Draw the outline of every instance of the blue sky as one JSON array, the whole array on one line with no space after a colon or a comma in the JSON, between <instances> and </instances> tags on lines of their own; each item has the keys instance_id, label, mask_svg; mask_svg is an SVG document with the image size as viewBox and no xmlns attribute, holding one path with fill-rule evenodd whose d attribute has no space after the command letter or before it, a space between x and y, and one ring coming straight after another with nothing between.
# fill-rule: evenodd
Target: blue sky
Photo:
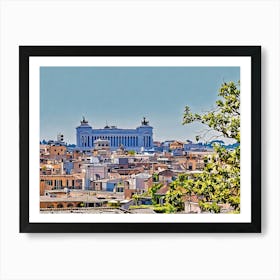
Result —
<instances>
[{"instance_id":1,"label":"blue sky","mask_svg":"<svg viewBox=\"0 0 280 280\"><path fill-rule=\"evenodd\" d=\"M178 139L184 141L188 139L193 140L205 127L199 124L193 124L186 126L181 125L185 105L190 106L193 112L201 112L211 109L215 104L219 87L224 82L240 80L240 67L234 67L40 67L40 140L56 139L56 135L60 132L64 134L66 143L76 143L75 136L75 129L84 115L94 128L104 128L107 120L108 125L115 125L120 128L136 128L144 116L150 121L150 125L154 127L154 140Z\"/></svg>"}]
</instances>

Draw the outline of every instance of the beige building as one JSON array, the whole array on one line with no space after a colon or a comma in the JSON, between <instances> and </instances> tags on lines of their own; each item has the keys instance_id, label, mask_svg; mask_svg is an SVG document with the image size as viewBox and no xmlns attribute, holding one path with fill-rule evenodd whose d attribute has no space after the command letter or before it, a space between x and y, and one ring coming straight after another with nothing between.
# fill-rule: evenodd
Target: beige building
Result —
<instances>
[{"instance_id":1,"label":"beige building","mask_svg":"<svg viewBox=\"0 0 280 280\"><path fill-rule=\"evenodd\" d=\"M59 190L66 188L73 189L82 189L84 184L84 178L83 174L74 174L72 175L40 175L40 195L44 195L45 191L58 189Z\"/></svg>"},{"instance_id":2,"label":"beige building","mask_svg":"<svg viewBox=\"0 0 280 280\"><path fill-rule=\"evenodd\" d=\"M50 159L54 159L59 160L65 157L66 157L66 152L67 148L65 146L59 145L54 145L49 147L49 157Z\"/></svg>"}]
</instances>

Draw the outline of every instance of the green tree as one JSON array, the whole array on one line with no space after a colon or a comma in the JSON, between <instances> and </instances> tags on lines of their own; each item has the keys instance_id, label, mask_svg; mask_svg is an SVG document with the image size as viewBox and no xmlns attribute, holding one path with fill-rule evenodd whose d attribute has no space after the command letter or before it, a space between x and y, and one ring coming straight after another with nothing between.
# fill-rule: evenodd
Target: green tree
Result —
<instances>
[{"instance_id":1,"label":"green tree","mask_svg":"<svg viewBox=\"0 0 280 280\"><path fill-rule=\"evenodd\" d=\"M171 189L166 193L165 200L165 206L169 207L174 210L171 212L178 212L183 210L184 209L183 202L182 198L183 194L180 189L173 189L169 188Z\"/></svg>"},{"instance_id":2,"label":"green tree","mask_svg":"<svg viewBox=\"0 0 280 280\"><path fill-rule=\"evenodd\" d=\"M152 175L153 181L154 182L158 182L159 180L159 174L155 173Z\"/></svg>"},{"instance_id":3,"label":"green tree","mask_svg":"<svg viewBox=\"0 0 280 280\"><path fill-rule=\"evenodd\" d=\"M132 197L134 201L135 205L138 205L141 198L141 195L136 193L132 195Z\"/></svg>"},{"instance_id":4,"label":"green tree","mask_svg":"<svg viewBox=\"0 0 280 280\"><path fill-rule=\"evenodd\" d=\"M133 150L129 150L128 153L128 155L133 156L135 155L135 151Z\"/></svg>"},{"instance_id":5,"label":"green tree","mask_svg":"<svg viewBox=\"0 0 280 280\"><path fill-rule=\"evenodd\" d=\"M234 139L238 142L240 142L240 85L233 82L225 83L220 87L219 94L217 95L221 97L216 103L216 108L204 114L192 113L189 106L186 105L183 120L183 124L188 124L193 122L198 121L206 125L214 131L218 132L217 136L222 136L227 138Z\"/></svg>"},{"instance_id":6,"label":"green tree","mask_svg":"<svg viewBox=\"0 0 280 280\"><path fill-rule=\"evenodd\" d=\"M233 150L228 150L221 146L216 144L214 147L215 153L210 159L206 159L205 164L205 168L201 174L197 174L191 179L185 179L184 185L187 190L199 196L200 200L199 203L202 209L218 213L220 209L217 204L220 203L229 203L234 209L237 214L240 210L240 148L239 146ZM207 113L203 114L192 113L190 107L186 106L183 119L183 124L186 125L197 121L208 126L209 130L216 132L216 136L222 136L226 138L235 140L238 143L240 143L240 83L229 82L222 85L219 91L218 95L220 99L216 101L216 107Z\"/></svg>"},{"instance_id":7,"label":"green tree","mask_svg":"<svg viewBox=\"0 0 280 280\"><path fill-rule=\"evenodd\" d=\"M153 186L149 188L148 193L148 194L151 198L153 206L154 205L158 204L157 203L157 198L156 194L159 189L163 186L161 183L155 183L157 184L153 184Z\"/></svg>"}]
</instances>

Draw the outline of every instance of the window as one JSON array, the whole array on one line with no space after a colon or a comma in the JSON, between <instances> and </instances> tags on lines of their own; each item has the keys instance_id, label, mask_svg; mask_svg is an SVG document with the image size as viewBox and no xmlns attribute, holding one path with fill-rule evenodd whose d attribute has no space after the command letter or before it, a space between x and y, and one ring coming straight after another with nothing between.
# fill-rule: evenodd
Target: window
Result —
<instances>
[{"instance_id":1,"label":"window","mask_svg":"<svg viewBox=\"0 0 280 280\"><path fill-rule=\"evenodd\" d=\"M46 185L51 186L53 185L52 180L46 180Z\"/></svg>"}]
</instances>

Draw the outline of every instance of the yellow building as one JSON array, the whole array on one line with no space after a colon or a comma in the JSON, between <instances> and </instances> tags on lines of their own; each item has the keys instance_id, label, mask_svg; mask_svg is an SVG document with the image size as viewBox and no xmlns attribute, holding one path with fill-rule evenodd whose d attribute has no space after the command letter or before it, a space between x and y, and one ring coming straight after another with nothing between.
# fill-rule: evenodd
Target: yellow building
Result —
<instances>
[{"instance_id":1,"label":"yellow building","mask_svg":"<svg viewBox=\"0 0 280 280\"><path fill-rule=\"evenodd\" d=\"M184 143L179 141L175 141L170 144L170 149L173 150L179 149L183 149L184 145Z\"/></svg>"}]
</instances>

